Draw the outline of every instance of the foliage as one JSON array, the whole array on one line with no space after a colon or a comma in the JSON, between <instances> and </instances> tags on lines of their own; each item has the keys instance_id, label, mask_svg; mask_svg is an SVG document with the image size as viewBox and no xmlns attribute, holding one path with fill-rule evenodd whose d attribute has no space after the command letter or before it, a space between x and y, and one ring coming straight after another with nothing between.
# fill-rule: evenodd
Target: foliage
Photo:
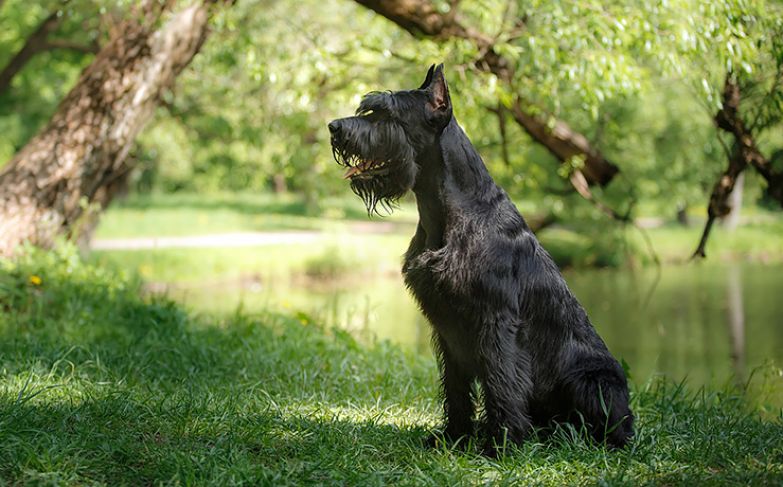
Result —
<instances>
[{"instance_id":1,"label":"foliage","mask_svg":"<svg viewBox=\"0 0 783 487\"><path fill-rule=\"evenodd\" d=\"M335 246L327 246L319 256L312 257L305 262L305 274L316 279L335 279L356 270L356 263L350 255L345 255L344 249L341 249Z\"/></svg>"},{"instance_id":2,"label":"foliage","mask_svg":"<svg viewBox=\"0 0 783 487\"><path fill-rule=\"evenodd\" d=\"M731 485L779 483L783 478L779 460L783 447L783 418L762 419L730 391L691 393L681 386L656 381L633 389L633 405L640 426L632 448L613 452L587 442L574 430L562 430L549 440L532 440L496 461L480 457L472 446L467 452L423 449L421 442L439 420L434 362L408 355L386 342L362 346L344 331L323 329L305 315L245 314L240 312L224 318L190 316L164 297L139 297L138 282L80 262L70 250L62 253L33 253L15 262L2 262L0 298L4 311L0 316L0 454L0 478L12 483L101 484L173 483L205 484L452 485L485 483L554 485L579 484L637 485L646 483Z\"/></svg>"},{"instance_id":3,"label":"foliage","mask_svg":"<svg viewBox=\"0 0 783 487\"><path fill-rule=\"evenodd\" d=\"M665 215L703 202L725 163L724 146L712 122L727 69L741 78L749 93L746 118L760 124L762 146L771 153L783 144L779 129L781 121L781 18L779 3L756 0L629 2L586 0L563 2L458 2L458 13L465 24L493 38L498 52L511 61L513 84L505 85L476 69L476 45L456 39L441 43L414 38L384 19L348 0L289 2L274 0L248 0L220 10L213 20L214 33L166 99L155 120L142 135L134 157L141 163L133 184L137 191L291 191L305 196L306 209L315 215L325 196L347 192L331 159L325 124L332 118L352 114L360 95L371 90L417 87L429 63L445 60L457 116L501 185L514 196L534 200L537 213L553 213L561 222L590 221L605 217L588 203L561 194L568 192L567 171L508 119L505 142L500 136L498 115L488 109L509 103L512 93L520 93L542 111L568 122L622 169L621 176L605 190L595 189L597 197L622 212L640 205L655 206ZM39 54L0 100L0 158L8 159L43 123L90 56L62 49ZM83 0L66 4L42 2L31 9L18 0L10 0L3 5L0 66L52 8L62 8L67 18L58 36L77 39L106 37L98 19L128 15L128 4ZM437 0L438 10L447 13L450 3Z\"/></svg>"},{"instance_id":4,"label":"foliage","mask_svg":"<svg viewBox=\"0 0 783 487\"><path fill-rule=\"evenodd\" d=\"M50 117L56 106L75 82L80 71L89 63L91 56L77 51L61 49L45 51L32 58L28 65L13 80L10 90L0 93L0 155L0 166L7 162L16 151L21 148ZM6 66L16 52L21 49L28 35L52 12L59 10L64 19L56 37L86 44L95 40L100 36L95 14L96 5L88 1L78 2L78 6L53 0L37 2L25 2L21 0L9 0L0 7L0 69Z\"/></svg>"}]
</instances>

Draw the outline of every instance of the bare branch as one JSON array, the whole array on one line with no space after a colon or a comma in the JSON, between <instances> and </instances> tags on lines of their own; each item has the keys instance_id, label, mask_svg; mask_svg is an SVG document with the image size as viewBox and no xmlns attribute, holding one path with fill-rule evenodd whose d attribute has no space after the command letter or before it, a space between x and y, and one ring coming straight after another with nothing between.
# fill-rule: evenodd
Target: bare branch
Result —
<instances>
[{"instance_id":1,"label":"bare branch","mask_svg":"<svg viewBox=\"0 0 783 487\"><path fill-rule=\"evenodd\" d=\"M24 45L3 69L0 73L0 93L6 91L10 85L11 81L23 68L33 56L47 48L47 37L58 28L61 22L62 18L57 12L53 12L42 21L31 35L27 39Z\"/></svg>"},{"instance_id":2,"label":"bare branch","mask_svg":"<svg viewBox=\"0 0 783 487\"><path fill-rule=\"evenodd\" d=\"M508 146L508 141L506 123L506 110L502 103L498 103L497 107L486 107L488 111L494 113L498 119L498 127L501 139L500 143L501 147L501 155L504 162L507 167L511 167L511 164Z\"/></svg>"},{"instance_id":3,"label":"bare branch","mask_svg":"<svg viewBox=\"0 0 783 487\"><path fill-rule=\"evenodd\" d=\"M741 93L739 85L730 71L726 75L722 97L722 106L714 117L715 124L733 137L734 143L728 159L728 166L713 187L708 207L708 218L699 243L691 258L693 259L706 257L705 248L715 219L728 215L732 210L729 199L739 176L748 166L752 166L755 170L765 178L768 184L768 193L783 205L783 174L774 172L771 163L762 154L756 144L753 133L747 128L740 114Z\"/></svg>"},{"instance_id":4,"label":"bare branch","mask_svg":"<svg viewBox=\"0 0 783 487\"><path fill-rule=\"evenodd\" d=\"M65 39L53 39L47 41L44 48L48 50L53 49L62 49L71 50L84 53L95 54L101 49L97 42L86 44Z\"/></svg>"},{"instance_id":5,"label":"bare branch","mask_svg":"<svg viewBox=\"0 0 783 487\"><path fill-rule=\"evenodd\" d=\"M572 185L579 195L605 214L615 220L624 224L633 223L631 216L631 206L625 214L621 214L609 206L595 198L588 185L586 178L581 170L574 170L569 179Z\"/></svg>"}]
</instances>

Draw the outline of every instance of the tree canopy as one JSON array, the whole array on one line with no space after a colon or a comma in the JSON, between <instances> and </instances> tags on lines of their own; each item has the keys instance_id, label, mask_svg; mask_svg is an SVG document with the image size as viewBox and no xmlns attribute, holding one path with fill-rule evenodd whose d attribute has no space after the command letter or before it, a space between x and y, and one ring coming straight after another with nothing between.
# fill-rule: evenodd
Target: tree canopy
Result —
<instances>
[{"instance_id":1,"label":"tree canopy","mask_svg":"<svg viewBox=\"0 0 783 487\"><path fill-rule=\"evenodd\" d=\"M136 190L284 190L302 192L316 206L320 196L344 190L331 160L326 121L353 112L361 95L369 90L414 88L430 63L445 61L457 117L483 155L494 176L515 197L536 200L539 211L560 219L632 221L640 204L672 214L678 209L709 203L711 217L724 216L728 192L715 189L726 173L735 175L752 167L749 196L779 205L783 199L781 118L783 114L783 20L780 3L751 0L630 2L586 0L559 2L388 0L306 0L294 3L272 0L226 2L213 9L210 38L172 88L162 91L157 112L131 151L131 186ZM115 35L119 20L138 14L132 3L96 0L46 1L31 6L20 0L6 0L0 7L0 66L9 78L0 87L0 160L7 161L41 129L97 51ZM732 130L718 119L726 113L726 88L730 84L740 94L732 114L744 129ZM758 156L731 168L733 147L754 147ZM182 9L188 2L162 2L171 13Z\"/></svg>"}]
</instances>

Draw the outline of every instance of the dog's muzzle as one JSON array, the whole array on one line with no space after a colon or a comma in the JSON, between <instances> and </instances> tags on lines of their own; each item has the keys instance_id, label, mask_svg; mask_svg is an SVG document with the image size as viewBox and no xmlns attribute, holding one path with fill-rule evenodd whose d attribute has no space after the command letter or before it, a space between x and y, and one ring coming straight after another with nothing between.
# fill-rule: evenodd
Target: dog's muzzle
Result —
<instances>
[{"instance_id":1,"label":"dog's muzzle","mask_svg":"<svg viewBox=\"0 0 783 487\"><path fill-rule=\"evenodd\" d=\"M356 178L360 179L371 178L375 176L384 175L388 174L387 161L376 160L364 157L360 154L354 153L346 147L343 126L343 119L338 119L330 122L328 126L333 155L337 163L347 168L342 179L352 179Z\"/></svg>"}]
</instances>

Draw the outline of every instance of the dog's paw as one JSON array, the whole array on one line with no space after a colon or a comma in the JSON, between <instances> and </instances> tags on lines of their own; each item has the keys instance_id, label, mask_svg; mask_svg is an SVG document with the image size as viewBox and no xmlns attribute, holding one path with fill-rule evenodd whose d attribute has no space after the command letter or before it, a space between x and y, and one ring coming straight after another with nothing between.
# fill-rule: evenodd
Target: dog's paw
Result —
<instances>
[{"instance_id":1,"label":"dog's paw","mask_svg":"<svg viewBox=\"0 0 783 487\"><path fill-rule=\"evenodd\" d=\"M442 434L438 433L432 433L426 437L423 441L423 446L430 449L435 448L442 448L445 444L445 439Z\"/></svg>"},{"instance_id":2,"label":"dog's paw","mask_svg":"<svg viewBox=\"0 0 783 487\"><path fill-rule=\"evenodd\" d=\"M633 439L634 433L631 427L623 425L606 436L606 444L611 449L622 449Z\"/></svg>"},{"instance_id":3,"label":"dog's paw","mask_svg":"<svg viewBox=\"0 0 783 487\"><path fill-rule=\"evenodd\" d=\"M425 438L423 443L426 448L434 449L453 448L464 450L468 443L468 439L465 435L453 439L450 435L438 432L434 432Z\"/></svg>"},{"instance_id":4,"label":"dog's paw","mask_svg":"<svg viewBox=\"0 0 783 487\"><path fill-rule=\"evenodd\" d=\"M502 451L502 447L498 447L493 441L492 443L488 443L483 447L481 451L481 455L487 458L496 459L500 456Z\"/></svg>"},{"instance_id":5,"label":"dog's paw","mask_svg":"<svg viewBox=\"0 0 783 487\"><path fill-rule=\"evenodd\" d=\"M620 449L625 447L634 437L633 425L634 419L631 413L629 412L622 419L618 421L614 428L606 434L605 440L608 447L612 449Z\"/></svg>"}]
</instances>

